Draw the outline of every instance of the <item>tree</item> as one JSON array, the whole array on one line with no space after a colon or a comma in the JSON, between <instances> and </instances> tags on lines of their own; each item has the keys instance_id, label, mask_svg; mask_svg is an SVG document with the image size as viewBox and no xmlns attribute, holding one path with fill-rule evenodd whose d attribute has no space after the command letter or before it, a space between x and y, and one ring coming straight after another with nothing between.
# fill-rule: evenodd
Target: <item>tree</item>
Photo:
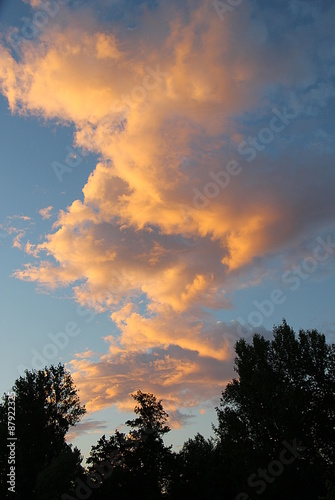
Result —
<instances>
[{"instance_id":1,"label":"tree","mask_svg":"<svg viewBox=\"0 0 335 500\"><path fill-rule=\"evenodd\" d=\"M133 410L138 417L125 423L132 428L129 434L131 439L138 443L132 456L134 467L133 472L136 477L136 481L142 493L140 498L152 499L156 498L160 498L161 493L168 490L170 477L169 470L169 465L172 460L171 451L171 447L165 447L163 440L163 435L169 432L170 428L166 424L168 415L163 408L161 400L157 401L156 397L152 394L143 392L139 390L131 396L138 403Z\"/></svg>"},{"instance_id":2,"label":"tree","mask_svg":"<svg viewBox=\"0 0 335 500\"><path fill-rule=\"evenodd\" d=\"M327 495L324 497L319 497L319 500L335 500L335 482L332 484L329 480L326 485L327 487ZM333 481L334 481L335 477L335 473L333 477L334 477Z\"/></svg>"},{"instance_id":3,"label":"tree","mask_svg":"<svg viewBox=\"0 0 335 500\"><path fill-rule=\"evenodd\" d=\"M267 490L262 498L284 498L289 490L291 499L314 498L326 493L325 482L332 477L335 453L335 346L326 344L325 336L316 331L299 331L298 339L284 319L282 324L274 328L274 339L270 341L259 335L254 335L251 344L242 339L236 343L235 369L240 377L229 382L222 395L217 411L219 424L216 431L224 457L231 453L233 467L230 472L238 487L243 486L251 494L251 488L258 482L258 492ZM266 478L258 478L258 467L266 469L275 459L278 463L273 474L266 472ZM279 458L290 455L285 449L291 450L293 460L284 465Z\"/></svg>"},{"instance_id":4,"label":"tree","mask_svg":"<svg viewBox=\"0 0 335 500\"><path fill-rule=\"evenodd\" d=\"M133 484L132 471L129 466L129 456L133 449L133 443L129 442L124 434L116 430L114 434L107 439L105 434L99 439L97 445L92 446L89 458L87 459L88 467L87 475L92 482L97 484L97 489L93 492L92 500L96 498L105 499L114 497L120 499L128 499L132 498L131 493L133 489Z\"/></svg>"},{"instance_id":5,"label":"tree","mask_svg":"<svg viewBox=\"0 0 335 500\"><path fill-rule=\"evenodd\" d=\"M125 422L131 429L128 435L116 431L108 440L105 435L100 438L96 446L92 447L90 455L87 461L89 465L88 470L89 475L97 471L102 475L102 483L93 495L91 500L95 498L106 499L112 496L121 499L139 500L144 499L148 500L161 498L163 491L168 492L170 463L173 459L170 448L165 446L162 437L166 433L170 430L166 423L168 416L164 410L161 401L157 401L154 395L138 391L132 396L137 403L134 409L137 418ZM100 472L104 468L105 474Z\"/></svg>"},{"instance_id":6,"label":"tree","mask_svg":"<svg viewBox=\"0 0 335 500\"><path fill-rule=\"evenodd\" d=\"M170 431L170 428L166 424L168 417L168 415L163 408L161 400L157 401L156 397L152 394L143 392L139 390L136 393L132 394L133 399L138 403L133 410L138 416L135 420L127 420L126 424L133 429L130 434L135 438L152 435L157 439Z\"/></svg>"},{"instance_id":7,"label":"tree","mask_svg":"<svg viewBox=\"0 0 335 500\"><path fill-rule=\"evenodd\" d=\"M209 498L214 500L216 498L214 489L215 483L215 461L216 457L215 452L215 444L213 439L206 440L199 432L193 439L188 439L184 444L181 450L177 456L176 467L174 472L173 485L171 493L171 498Z\"/></svg>"},{"instance_id":8,"label":"tree","mask_svg":"<svg viewBox=\"0 0 335 500\"><path fill-rule=\"evenodd\" d=\"M72 492L75 498L75 490L76 486L75 479L79 477L84 478L84 470L81 465L82 457L78 448L66 445L57 457L37 476L36 487L36 496L37 500L61 500L64 492Z\"/></svg>"},{"instance_id":9,"label":"tree","mask_svg":"<svg viewBox=\"0 0 335 500\"><path fill-rule=\"evenodd\" d=\"M65 440L65 436L71 426L75 425L86 411L80 402L70 374L63 365L59 364L42 370L25 371L25 375L18 378L15 382L12 391L15 395L15 410L16 464L16 499L36 499L36 482L38 474L50 466L53 462L67 447ZM8 417L11 413L10 407L12 403L6 393L0 406L0 431L1 453L0 459L1 471L1 488L4 496L8 494L6 479L7 469L7 454L6 446Z\"/></svg>"}]
</instances>

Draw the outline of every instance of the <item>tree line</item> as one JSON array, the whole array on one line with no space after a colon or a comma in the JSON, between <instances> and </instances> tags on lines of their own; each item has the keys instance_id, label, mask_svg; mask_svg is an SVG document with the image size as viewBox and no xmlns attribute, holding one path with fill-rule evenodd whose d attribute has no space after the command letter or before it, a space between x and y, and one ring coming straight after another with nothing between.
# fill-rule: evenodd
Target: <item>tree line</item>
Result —
<instances>
[{"instance_id":1,"label":"tree line","mask_svg":"<svg viewBox=\"0 0 335 500\"><path fill-rule=\"evenodd\" d=\"M161 402L154 395L140 390L133 394L135 419L125 422L129 429L127 433L117 431L111 436L102 436L92 448L85 467L79 449L67 443L65 437L70 428L80 421L86 411L80 401L70 373L61 364L40 370L27 371L16 380L11 393L4 395L0 404L0 476L1 498L15 498L19 500L119 499L140 500L196 498L207 499L335 500L335 345L328 344L324 335L315 330L300 331L297 336L284 319L282 324L274 327L271 341L256 333L248 344L243 338L236 343L234 368L237 374L223 390L217 411L217 423L213 425L213 437L206 439L199 433L186 441L180 451L176 452L164 444L164 435L169 432L168 416ZM13 418L13 399L15 403L15 414Z\"/></svg>"}]
</instances>

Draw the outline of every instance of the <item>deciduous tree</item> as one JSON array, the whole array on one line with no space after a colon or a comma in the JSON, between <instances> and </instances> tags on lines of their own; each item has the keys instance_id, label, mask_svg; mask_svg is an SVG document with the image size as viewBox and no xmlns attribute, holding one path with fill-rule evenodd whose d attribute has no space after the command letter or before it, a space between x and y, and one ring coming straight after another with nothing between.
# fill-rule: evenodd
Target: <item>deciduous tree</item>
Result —
<instances>
[{"instance_id":1,"label":"deciduous tree","mask_svg":"<svg viewBox=\"0 0 335 500\"><path fill-rule=\"evenodd\" d=\"M67 449L65 437L70 427L76 424L85 413L85 409L80 403L79 398L70 373L61 365L57 366L51 366L41 370L26 371L24 376L19 377L15 382L12 390L15 395L15 422L16 452L15 462L16 474L16 499L36 499L36 482L38 474L50 466L57 457ZM6 445L9 402L6 393L0 406L1 476L1 487L3 495L8 495L6 480L7 466L7 452Z\"/></svg>"},{"instance_id":2,"label":"deciduous tree","mask_svg":"<svg viewBox=\"0 0 335 500\"><path fill-rule=\"evenodd\" d=\"M237 341L236 350L235 369L240 377L229 382L224 391L217 411L219 423L216 432L226 456L230 451L235 465L234 476L241 470L246 474L256 472L259 467L266 467L270 462L279 458L284 446L282 442L297 443L297 450L294 462L284 468L283 473L274 481L268 481L266 494L271 498L281 498L285 491L290 493L290 498L311 498L317 498L325 487L326 480L331 478L334 465L335 453L335 345L327 345L325 337L316 330L306 331L301 330L297 336L284 319L282 324L274 328L274 338L270 341L259 335L254 335L250 345L244 340Z\"/></svg>"}]
</instances>

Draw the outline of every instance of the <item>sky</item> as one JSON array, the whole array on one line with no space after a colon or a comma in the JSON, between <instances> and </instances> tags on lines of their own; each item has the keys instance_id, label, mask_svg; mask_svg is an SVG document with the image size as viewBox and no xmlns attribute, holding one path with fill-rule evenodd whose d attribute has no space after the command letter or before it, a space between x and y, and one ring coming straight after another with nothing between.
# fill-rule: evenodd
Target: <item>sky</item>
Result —
<instances>
[{"instance_id":1,"label":"sky","mask_svg":"<svg viewBox=\"0 0 335 500\"><path fill-rule=\"evenodd\" d=\"M86 454L102 434L125 429L123 424L132 415L133 401L130 394L138 389L156 394L169 414L172 431L165 441L177 449L198 431L209 437L216 422L215 408L227 382L234 377L234 343L257 332L271 338L272 327L285 319L296 330L318 328L331 343L335 341L334 294L335 276L334 161L335 139L335 43L333 33L335 6L332 1L272 0L184 0L95 0L13 0L0 2L1 54L0 58L1 196L0 230L1 276L1 391L6 392L22 372L61 362L69 369L88 413L68 438Z\"/></svg>"}]
</instances>

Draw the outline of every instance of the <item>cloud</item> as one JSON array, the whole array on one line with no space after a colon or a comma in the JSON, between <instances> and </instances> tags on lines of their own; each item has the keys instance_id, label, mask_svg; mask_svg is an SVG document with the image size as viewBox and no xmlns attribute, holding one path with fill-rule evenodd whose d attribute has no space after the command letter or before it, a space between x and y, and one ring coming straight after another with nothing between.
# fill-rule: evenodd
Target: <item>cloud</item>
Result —
<instances>
[{"instance_id":1,"label":"cloud","mask_svg":"<svg viewBox=\"0 0 335 500\"><path fill-rule=\"evenodd\" d=\"M202 356L196 349L195 342L192 350L175 345L172 338L171 343L166 346L135 350L121 349L117 352L113 348L96 360L84 359L74 359L69 363L75 384L80 388L81 400L85 403L89 413L93 412L114 404L122 411L132 411L133 403L129 395L138 389L155 394L158 398L163 400L164 407L171 416L171 421L175 427L183 424L183 419L177 410L183 408L191 408L196 406L202 401L207 401L218 396L225 385L232 375L232 367L231 358L223 360L213 358L210 353ZM224 330L215 332L217 337L214 342L224 342ZM113 339L107 338L106 341L113 346ZM199 337L199 347L202 341Z\"/></svg>"},{"instance_id":2,"label":"cloud","mask_svg":"<svg viewBox=\"0 0 335 500\"><path fill-rule=\"evenodd\" d=\"M179 410L175 410L175 411L170 412L168 420L170 427L174 429L177 429L185 426L194 419L194 415L180 412Z\"/></svg>"},{"instance_id":3,"label":"cloud","mask_svg":"<svg viewBox=\"0 0 335 500\"><path fill-rule=\"evenodd\" d=\"M14 237L13 242L13 248L15 248L22 249L22 245L21 240L25 235L25 232L23 231L21 231Z\"/></svg>"},{"instance_id":4,"label":"cloud","mask_svg":"<svg viewBox=\"0 0 335 500\"><path fill-rule=\"evenodd\" d=\"M39 210L39 214L41 215L43 220L48 219L52 216L51 212L53 208L51 205L49 207L43 208Z\"/></svg>"},{"instance_id":5,"label":"cloud","mask_svg":"<svg viewBox=\"0 0 335 500\"><path fill-rule=\"evenodd\" d=\"M76 353L75 356L77 358L83 359L87 358L91 358L97 354L94 351L86 349L88 350L85 351L80 353Z\"/></svg>"},{"instance_id":6,"label":"cloud","mask_svg":"<svg viewBox=\"0 0 335 500\"><path fill-rule=\"evenodd\" d=\"M8 216L8 220L17 220L26 221L30 221L32 220L31 217L24 215L15 215L13 216Z\"/></svg>"},{"instance_id":7,"label":"cloud","mask_svg":"<svg viewBox=\"0 0 335 500\"><path fill-rule=\"evenodd\" d=\"M95 420L91 418L84 417L82 421L76 424L66 436L66 440L70 443L80 435L87 433L96 433L100 434L102 430L107 429L107 422Z\"/></svg>"},{"instance_id":8,"label":"cloud","mask_svg":"<svg viewBox=\"0 0 335 500\"><path fill-rule=\"evenodd\" d=\"M0 64L1 88L13 113L28 114L75 126L74 144L98 154L100 159L84 185L81 196L58 214L56 221L41 243L24 245L25 251L39 260L15 271L14 276L50 288L72 285L76 301L99 312L108 311L117 329L105 339L109 349L94 363L88 355L71 361L72 370L91 412L113 403L126 408L127 395L140 386L165 398L171 410L216 396L231 374L231 349L227 343L232 325L217 326L212 312L233 307L228 293L258 283L269 273L268 263L276 260L278 268L302 238L311 241L334 217L333 191L334 171L330 151L321 149L324 143L329 148L329 133L318 135L317 149L308 148L316 136L308 117L321 116L334 95L334 86L329 80L329 51L306 50L312 28L306 21L307 12L295 1L291 14L295 22L288 27L286 10L244 3L223 25L209 0L182 7L176 2L160 2L157 8L136 10L136 29L131 32L122 25L99 24L94 12L87 8L57 17L34 42L23 44L18 61L5 46ZM333 29L328 22L331 13L321 10L311 16L315 35L324 47ZM244 140L253 157L252 161L237 149ZM282 125L276 135L269 127L275 118ZM50 215L50 207L40 210L42 217ZM285 122L287 111L292 118Z\"/></svg>"},{"instance_id":9,"label":"cloud","mask_svg":"<svg viewBox=\"0 0 335 500\"><path fill-rule=\"evenodd\" d=\"M29 241L25 246L22 242L22 239L25 237L27 232L35 225L35 221L31 217L24 215L14 215L10 216L7 216L3 224L0 224L0 228L2 232L0 235L1 238L6 238L10 235L14 235L12 245L12 247L27 251L27 245L29 246Z\"/></svg>"}]
</instances>

